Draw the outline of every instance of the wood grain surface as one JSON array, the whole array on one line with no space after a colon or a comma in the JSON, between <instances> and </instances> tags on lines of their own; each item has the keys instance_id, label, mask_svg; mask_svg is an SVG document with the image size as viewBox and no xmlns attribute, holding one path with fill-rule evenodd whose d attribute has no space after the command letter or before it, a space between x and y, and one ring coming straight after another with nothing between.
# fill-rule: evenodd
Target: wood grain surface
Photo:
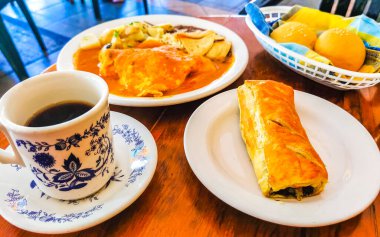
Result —
<instances>
[{"instance_id":1,"label":"wood grain surface","mask_svg":"<svg viewBox=\"0 0 380 237\"><path fill-rule=\"evenodd\" d=\"M208 98L180 105L152 108L138 108L111 106L111 110L121 112L131 116L142 122L152 133L157 144L158 152L158 162L156 171L152 180L145 192L130 206L121 213L99 225L79 232L67 234L60 236L105 236L109 237L130 236L364 236L368 237L379 236L380 220L380 196L361 214L341 223L318 228L298 228L284 226L267 222L245 214L229 206L217 198L201 184L192 171L186 159L183 144L183 135L187 121L195 109ZM238 33L248 46L250 58L248 66L242 76L225 90L235 88L243 83L247 79L273 80L280 81L292 86L296 89L316 95L332 102L346 110L361 122L374 138L378 146L380 146L380 85L365 89L353 91L339 91L319 84L292 72L264 51L246 25L243 17L210 17L206 19L222 24ZM10 224L0 216L0 236L49 236L24 231ZM7 140L0 134L0 145L3 149L8 145Z\"/></svg>"}]
</instances>

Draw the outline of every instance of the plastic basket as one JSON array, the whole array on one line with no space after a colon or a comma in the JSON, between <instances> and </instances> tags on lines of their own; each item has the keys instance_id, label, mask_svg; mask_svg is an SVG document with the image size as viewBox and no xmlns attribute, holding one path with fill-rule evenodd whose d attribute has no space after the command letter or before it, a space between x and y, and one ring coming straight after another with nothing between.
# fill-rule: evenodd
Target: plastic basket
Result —
<instances>
[{"instance_id":1,"label":"plastic basket","mask_svg":"<svg viewBox=\"0 0 380 237\"><path fill-rule=\"evenodd\" d=\"M347 70L321 63L294 52L278 44L268 36L260 32L252 22L250 17L248 14L245 19L247 25L256 37L259 42L266 51L282 63L297 73L317 82L336 89L343 90L360 89L372 86L380 82L380 73L361 73ZM268 23L276 20L289 11L292 7L282 6L276 6L272 7L265 7L260 9L265 16Z\"/></svg>"}]
</instances>

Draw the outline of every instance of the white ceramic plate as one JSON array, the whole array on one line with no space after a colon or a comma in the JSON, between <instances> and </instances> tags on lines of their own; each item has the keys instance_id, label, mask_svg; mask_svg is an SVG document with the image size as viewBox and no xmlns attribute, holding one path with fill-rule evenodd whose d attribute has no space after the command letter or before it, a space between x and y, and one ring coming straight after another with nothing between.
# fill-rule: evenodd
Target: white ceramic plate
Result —
<instances>
[{"instance_id":1,"label":"white ceramic plate","mask_svg":"<svg viewBox=\"0 0 380 237\"><path fill-rule=\"evenodd\" d=\"M239 111L236 90L231 90L215 96L205 102L193 113L186 126L184 137L185 152L189 163L193 171L201 182L216 196L233 207L252 216L268 221L289 226L310 227L327 225L343 221L357 215L368 207L379 193L380 183L380 157L379 150L373 139L363 126L347 112L335 105L318 97L299 91L295 91L295 103L298 114L312 144L321 157L325 164L329 175L329 180L323 192L317 196L306 198L301 201L291 200L277 201L264 197L261 193L243 141L240 134L239 123Z\"/></svg>"},{"instance_id":2,"label":"white ceramic plate","mask_svg":"<svg viewBox=\"0 0 380 237\"><path fill-rule=\"evenodd\" d=\"M111 125L113 130L114 154L116 165L115 173L108 184L95 194L83 199L75 201L64 201L51 198L45 195L36 187L32 176L26 169L16 165L0 165L0 215L12 224L22 229L33 232L51 234L74 232L96 225L114 216L132 204L144 191L152 179L157 163L157 150L155 142L151 134L147 128L135 119L121 113L111 112Z\"/></svg>"},{"instance_id":3,"label":"white ceramic plate","mask_svg":"<svg viewBox=\"0 0 380 237\"><path fill-rule=\"evenodd\" d=\"M137 106L141 107L150 106L160 106L176 104L187 102L199 99L220 91L235 81L242 74L246 67L248 62L248 50L242 39L235 33L229 29L221 25L208 21L193 17L172 15L145 15L143 16L139 16L120 19L115 20L100 24L84 31L73 38L65 45L58 56L57 65L57 70L74 70L73 60L73 56L79 47L79 43L83 36L89 33L93 33L99 36L105 29L115 27L135 21L145 21L154 24L170 23L174 25L184 25L195 26L200 28L212 30L226 37L232 44L233 55L235 56L235 61L228 71L218 79L206 86L193 91L171 96L159 98L153 98L145 97L141 98L135 97L123 97L111 94L108 101L112 104L126 106Z\"/></svg>"}]
</instances>

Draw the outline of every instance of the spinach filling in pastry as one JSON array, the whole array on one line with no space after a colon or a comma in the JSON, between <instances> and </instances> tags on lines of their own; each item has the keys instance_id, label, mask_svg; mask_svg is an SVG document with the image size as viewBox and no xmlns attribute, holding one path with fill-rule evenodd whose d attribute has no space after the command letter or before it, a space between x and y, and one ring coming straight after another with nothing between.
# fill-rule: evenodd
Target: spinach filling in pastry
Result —
<instances>
[{"instance_id":1,"label":"spinach filling in pastry","mask_svg":"<svg viewBox=\"0 0 380 237\"><path fill-rule=\"evenodd\" d=\"M301 123L294 104L294 92L292 88L284 84L273 81L259 81L245 81L244 85L238 87L238 96L240 111L240 125L242 137L245 143L249 155L261 190L264 196L272 198L295 198L300 200L304 197L316 195L323 191L325 185L328 179L328 175L325 166L317 153L312 146Z\"/></svg>"}]
</instances>

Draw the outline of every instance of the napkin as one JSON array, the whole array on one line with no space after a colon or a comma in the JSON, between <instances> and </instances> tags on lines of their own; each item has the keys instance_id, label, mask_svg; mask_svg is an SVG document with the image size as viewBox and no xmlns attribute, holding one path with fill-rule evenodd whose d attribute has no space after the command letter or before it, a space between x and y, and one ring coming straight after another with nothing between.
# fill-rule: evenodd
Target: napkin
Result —
<instances>
[{"instance_id":1,"label":"napkin","mask_svg":"<svg viewBox=\"0 0 380 237\"><path fill-rule=\"evenodd\" d=\"M331 28L344 28L358 35L362 40L366 48L366 58L364 64L359 70L359 72L371 73L380 72L380 24L374 20L364 15L357 16L348 18L320 11L316 9L295 5L289 12L274 22L266 22L265 17L258 7L253 3L248 3L245 8L253 23L261 32L269 37L271 31L286 22L294 21L303 23L315 29L317 34ZM284 47L294 52L323 63L332 65L330 60L318 54L314 51L302 45L295 43L279 43Z\"/></svg>"}]
</instances>

